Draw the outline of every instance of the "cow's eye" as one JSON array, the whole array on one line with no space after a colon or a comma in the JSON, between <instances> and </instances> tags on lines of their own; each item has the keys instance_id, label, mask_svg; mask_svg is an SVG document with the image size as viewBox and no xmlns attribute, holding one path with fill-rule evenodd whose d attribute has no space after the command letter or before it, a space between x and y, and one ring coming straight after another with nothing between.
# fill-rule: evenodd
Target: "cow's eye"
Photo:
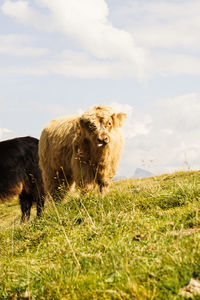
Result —
<instances>
[{"instance_id":1,"label":"cow's eye","mask_svg":"<svg viewBox=\"0 0 200 300\"><path fill-rule=\"evenodd\" d=\"M109 121L108 124L110 127L112 125L111 121Z\"/></svg>"},{"instance_id":2,"label":"cow's eye","mask_svg":"<svg viewBox=\"0 0 200 300\"><path fill-rule=\"evenodd\" d=\"M90 131L93 132L96 130L96 126L94 124L90 123L89 128Z\"/></svg>"}]
</instances>

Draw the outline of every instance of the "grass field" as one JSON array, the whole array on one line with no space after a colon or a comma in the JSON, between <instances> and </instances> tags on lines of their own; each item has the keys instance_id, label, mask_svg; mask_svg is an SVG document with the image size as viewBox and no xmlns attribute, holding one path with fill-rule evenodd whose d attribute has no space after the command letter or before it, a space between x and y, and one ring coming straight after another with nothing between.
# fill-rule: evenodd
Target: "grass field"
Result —
<instances>
[{"instance_id":1,"label":"grass field","mask_svg":"<svg viewBox=\"0 0 200 300\"><path fill-rule=\"evenodd\" d=\"M25 224L20 224L20 211L17 199L0 205L0 299L165 299L186 299L178 292L188 284L191 278L198 279L200 275L200 172L190 172L182 172L139 180L132 179L113 182L109 194L103 197L97 194L91 194L83 197L73 196L67 196L64 202L59 204L51 203L46 203L45 213L41 219L35 219L33 210L31 221ZM200 295L193 294L192 299L200 299Z\"/></svg>"}]
</instances>

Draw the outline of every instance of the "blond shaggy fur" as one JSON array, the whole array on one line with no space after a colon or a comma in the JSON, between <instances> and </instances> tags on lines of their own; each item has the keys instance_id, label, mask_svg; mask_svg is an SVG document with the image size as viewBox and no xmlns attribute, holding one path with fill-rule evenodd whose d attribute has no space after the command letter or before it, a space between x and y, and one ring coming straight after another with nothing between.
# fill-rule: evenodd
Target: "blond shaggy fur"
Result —
<instances>
[{"instance_id":1,"label":"blond shaggy fur","mask_svg":"<svg viewBox=\"0 0 200 300\"><path fill-rule=\"evenodd\" d=\"M66 189L70 189L74 183L80 188L86 191L91 191L98 185L101 192L105 191L116 172L123 148L123 140L120 128L123 124L126 114L122 113L116 113L110 106L94 106L81 115L74 115L61 117L53 120L43 129L39 143L39 162L44 183L45 192L52 195L61 194L60 186L65 185Z\"/></svg>"}]
</instances>

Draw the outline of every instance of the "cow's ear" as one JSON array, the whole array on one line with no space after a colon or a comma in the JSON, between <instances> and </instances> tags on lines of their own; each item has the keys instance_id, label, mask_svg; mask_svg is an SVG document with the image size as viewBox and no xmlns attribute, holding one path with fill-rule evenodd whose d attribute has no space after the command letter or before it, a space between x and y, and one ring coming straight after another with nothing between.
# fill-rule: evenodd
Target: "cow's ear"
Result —
<instances>
[{"instance_id":1,"label":"cow's ear","mask_svg":"<svg viewBox=\"0 0 200 300\"><path fill-rule=\"evenodd\" d=\"M113 122L115 127L122 127L125 119L126 119L127 115L126 113L116 113L112 115Z\"/></svg>"}]
</instances>

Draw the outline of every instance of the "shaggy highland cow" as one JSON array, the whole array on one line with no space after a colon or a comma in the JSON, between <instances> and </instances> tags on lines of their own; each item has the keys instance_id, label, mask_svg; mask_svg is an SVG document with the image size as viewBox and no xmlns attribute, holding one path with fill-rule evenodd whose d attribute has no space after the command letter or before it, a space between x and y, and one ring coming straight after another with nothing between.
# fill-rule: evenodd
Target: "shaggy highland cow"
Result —
<instances>
[{"instance_id":1,"label":"shaggy highland cow","mask_svg":"<svg viewBox=\"0 0 200 300\"><path fill-rule=\"evenodd\" d=\"M65 189L70 189L74 183L80 188L86 191L91 191L98 185L101 192L105 191L116 172L123 146L123 140L120 128L123 124L123 122L126 117L126 113L116 113L110 106L94 106L81 115L76 115L61 117L53 120L43 129L39 143L39 162L43 179L45 192L53 196L58 195L62 197L60 186L65 185Z\"/></svg>"},{"instance_id":2,"label":"shaggy highland cow","mask_svg":"<svg viewBox=\"0 0 200 300\"><path fill-rule=\"evenodd\" d=\"M7 200L15 196L19 196L22 214L21 220L22 222L30 218L30 211L33 203L35 202L37 206L37 216L40 216L42 210L44 206L44 194L42 181L41 172L39 168L38 149L38 139L32 137L26 136L28 137L21 137L8 140L0 142L0 200L3 201Z\"/></svg>"}]
</instances>

